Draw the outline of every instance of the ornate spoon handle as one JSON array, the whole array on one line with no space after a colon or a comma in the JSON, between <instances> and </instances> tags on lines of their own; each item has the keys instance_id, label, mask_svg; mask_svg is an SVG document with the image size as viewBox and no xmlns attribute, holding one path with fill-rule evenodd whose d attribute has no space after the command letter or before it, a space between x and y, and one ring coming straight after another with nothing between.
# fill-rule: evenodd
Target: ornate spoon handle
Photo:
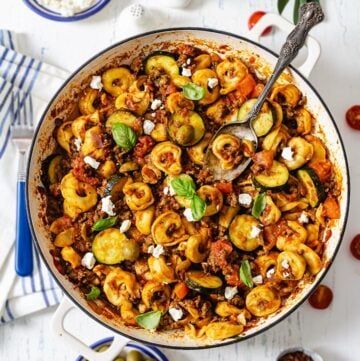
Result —
<instances>
[{"instance_id":1,"label":"ornate spoon handle","mask_svg":"<svg viewBox=\"0 0 360 361\"><path fill-rule=\"evenodd\" d=\"M254 106L248 115L248 120L252 129L252 122L257 116L264 103L267 96L272 87L278 78L285 69L297 55L299 51L302 47L309 32L312 27L321 22L324 18L323 12L319 3L313 2L302 5L300 12L300 19L294 30L290 33L281 49L279 57L273 72Z\"/></svg>"}]
</instances>

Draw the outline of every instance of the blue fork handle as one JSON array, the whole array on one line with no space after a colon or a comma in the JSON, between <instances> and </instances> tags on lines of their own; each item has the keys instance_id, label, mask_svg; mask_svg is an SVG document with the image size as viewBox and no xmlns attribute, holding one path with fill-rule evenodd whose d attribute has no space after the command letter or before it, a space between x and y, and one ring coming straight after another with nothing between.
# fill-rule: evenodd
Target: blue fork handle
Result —
<instances>
[{"instance_id":1,"label":"blue fork handle","mask_svg":"<svg viewBox=\"0 0 360 361\"><path fill-rule=\"evenodd\" d=\"M28 276L32 274L33 268L32 243L32 239L29 226L28 221L26 210L25 193L25 181L17 181L17 194L16 217L16 238L15 267L16 273L20 276Z\"/></svg>"}]
</instances>

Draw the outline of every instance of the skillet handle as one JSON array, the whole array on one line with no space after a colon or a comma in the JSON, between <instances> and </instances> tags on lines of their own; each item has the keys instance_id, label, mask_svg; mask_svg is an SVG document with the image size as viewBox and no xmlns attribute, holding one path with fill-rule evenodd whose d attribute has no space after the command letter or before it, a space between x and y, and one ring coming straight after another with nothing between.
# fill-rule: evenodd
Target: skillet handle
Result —
<instances>
[{"instance_id":1,"label":"skillet handle","mask_svg":"<svg viewBox=\"0 0 360 361\"><path fill-rule=\"evenodd\" d=\"M67 316L70 311L78 308L65 296L60 303L52 318L51 325L52 330L55 335L62 337L65 343L75 351L90 361L111 361L118 355L125 346L129 340L119 335L114 335L114 339L108 350L100 353L93 350L76 336L74 335L64 328L64 322Z\"/></svg>"},{"instance_id":2,"label":"skillet handle","mask_svg":"<svg viewBox=\"0 0 360 361\"><path fill-rule=\"evenodd\" d=\"M273 13L268 13L262 17L250 31L248 35L250 39L254 41L259 42L262 33L267 27L272 26L277 27L281 30L288 34L296 27L280 15ZM308 35L305 41L306 46L308 51L307 58L301 66L297 67L300 72L301 72L307 79L315 66L321 52L321 50L319 42L311 36Z\"/></svg>"}]
</instances>

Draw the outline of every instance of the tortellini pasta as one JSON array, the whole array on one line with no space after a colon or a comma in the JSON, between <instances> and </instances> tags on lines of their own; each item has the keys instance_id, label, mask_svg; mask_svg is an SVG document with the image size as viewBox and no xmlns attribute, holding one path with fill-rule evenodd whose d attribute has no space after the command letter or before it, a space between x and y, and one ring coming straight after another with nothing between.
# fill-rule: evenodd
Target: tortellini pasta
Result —
<instances>
[{"instance_id":1,"label":"tortellini pasta","mask_svg":"<svg viewBox=\"0 0 360 361\"><path fill-rule=\"evenodd\" d=\"M236 89L238 85L245 77L248 73L248 70L246 66L242 61L235 57L228 57L217 65L216 70L222 89L220 89L220 94L227 94Z\"/></svg>"},{"instance_id":2,"label":"tortellini pasta","mask_svg":"<svg viewBox=\"0 0 360 361\"><path fill-rule=\"evenodd\" d=\"M243 157L241 151L241 140L237 137L233 135L229 134L221 134L215 138L212 144L212 151L214 155L218 158L220 162L220 166L225 170L230 170L240 163Z\"/></svg>"},{"instance_id":3,"label":"tortellini pasta","mask_svg":"<svg viewBox=\"0 0 360 361\"><path fill-rule=\"evenodd\" d=\"M64 199L64 213L71 217L75 217L79 214L89 210L96 205L97 201L97 194L95 188L88 184L77 180L74 175L70 172L62 179L61 184L61 192Z\"/></svg>"},{"instance_id":4,"label":"tortellini pasta","mask_svg":"<svg viewBox=\"0 0 360 361\"><path fill-rule=\"evenodd\" d=\"M178 175L182 172L181 157L182 151L180 147L169 141L163 142L156 145L153 149L151 153L151 160L154 165L159 169L165 173L171 175Z\"/></svg>"},{"instance_id":5,"label":"tortellini pasta","mask_svg":"<svg viewBox=\"0 0 360 361\"><path fill-rule=\"evenodd\" d=\"M259 317L266 316L275 312L278 310L281 304L281 299L278 293L272 288L265 285L261 285L254 288L247 294L246 299L246 307L250 312L252 314Z\"/></svg>"},{"instance_id":6,"label":"tortellini pasta","mask_svg":"<svg viewBox=\"0 0 360 361\"><path fill-rule=\"evenodd\" d=\"M171 211L167 211L156 218L152 225L151 229L151 233L155 243L159 245L166 246L171 246L175 245L188 238L185 232L185 228L180 215L175 212Z\"/></svg>"},{"instance_id":7,"label":"tortellini pasta","mask_svg":"<svg viewBox=\"0 0 360 361\"><path fill-rule=\"evenodd\" d=\"M154 197L151 188L146 183L140 182L133 182L135 183L126 184L123 189L125 195L125 199L126 203L131 210L138 211L144 210L154 203Z\"/></svg>"}]
</instances>

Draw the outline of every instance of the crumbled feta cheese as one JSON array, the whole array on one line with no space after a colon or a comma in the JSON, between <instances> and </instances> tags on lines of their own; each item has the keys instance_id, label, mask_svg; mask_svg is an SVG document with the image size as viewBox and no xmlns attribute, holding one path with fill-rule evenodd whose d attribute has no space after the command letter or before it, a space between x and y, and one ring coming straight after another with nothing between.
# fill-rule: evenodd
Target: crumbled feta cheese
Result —
<instances>
[{"instance_id":1,"label":"crumbled feta cheese","mask_svg":"<svg viewBox=\"0 0 360 361\"><path fill-rule=\"evenodd\" d=\"M175 322L179 320L183 317L183 311L181 309L173 308L169 308L169 314L170 314L172 318Z\"/></svg>"},{"instance_id":2,"label":"crumbled feta cheese","mask_svg":"<svg viewBox=\"0 0 360 361\"><path fill-rule=\"evenodd\" d=\"M189 57L186 61L186 64L189 65L191 64L191 60Z\"/></svg>"},{"instance_id":3,"label":"crumbled feta cheese","mask_svg":"<svg viewBox=\"0 0 360 361\"><path fill-rule=\"evenodd\" d=\"M271 278L274 274L275 272L275 268L270 268L267 272L266 274L267 278Z\"/></svg>"},{"instance_id":4,"label":"crumbled feta cheese","mask_svg":"<svg viewBox=\"0 0 360 361\"><path fill-rule=\"evenodd\" d=\"M257 285L259 285L263 283L263 279L262 275L258 275L252 278L254 283Z\"/></svg>"},{"instance_id":5,"label":"crumbled feta cheese","mask_svg":"<svg viewBox=\"0 0 360 361\"><path fill-rule=\"evenodd\" d=\"M258 237L261 231L261 230L258 226L254 226L253 224L250 235L251 238L255 238Z\"/></svg>"},{"instance_id":6,"label":"crumbled feta cheese","mask_svg":"<svg viewBox=\"0 0 360 361\"><path fill-rule=\"evenodd\" d=\"M162 253L163 255L164 251L164 247L161 245L155 245L157 246L153 248L151 254L152 252L152 254L155 258L159 258Z\"/></svg>"},{"instance_id":7,"label":"crumbled feta cheese","mask_svg":"<svg viewBox=\"0 0 360 361\"><path fill-rule=\"evenodd\" d=\"M97 2L94 0L79 0L73 1L75 0L37 0L37 3L52 11L59 13L63 16L66 17L72 16L76 14L84 11L88 9Z\"/></svg>"},{"instance_id":8,"label":"crumbled feta cheese","mask_svg":"<svg viewBox=\"0 0 360 361\"><path fill-rule=\"evenodd\" d=\"M302 223L307 223L309 222L309 218L308 215L304 212L302 212L298 219L299 222Z\"/></svg>"},{"instance_id":9,"label":"crumbled feta cheese","mask_svg":"<svg viewBox=\"0 0 360 361\"><path fill-rule=\"evenodd\" d=\"M148 119L144 120L143 124L143 128L144 132L146 135L150 135L153 130L154 130L155 126L155 124L150 120L146 120Z\"/></svg>"},{"instance_id":10,"label":"crumbled feta cheese","mask_svg":"<svg viewBox=\"0 0 360 361\"><path fill-rule=\"evenodd\" d=\"M289 260L285 259L281 262L281 266L285 269L289 269L290 266L288 261Z\"/></svg>"},{"instance_id":11,"label":"crumbled feta cheese","mask_svg":"<svg viewBox=\"0 0 360 361\"><path fill-rule=\"evenodd\" d=\"M151 109L154 110L158 109L161 106L162 102L162 101L158 99L154 99L151 104Z\"/></svg>"},{"instance_id":12,"label":"crumbled feta cheese","mask_svg":"<svg viewBox=\"0 0 360 361\"><path fill-rule=\"evenodd\" d=\"M82 142L81 138L75 138L74 143L76 150L79 152L81 148Z\"/></svg>"},{"instance_id":13,"label":"crumbled feta cheese","mask_svg":"<svg viewBox=\"0 0 360 361\"><path fill-rule=\"evenodd\" d=\"M246 322L245 312L240 312L242 313L238 314L237 319L238 322L243 325L246 326L247 320Z\"/></svg>"},{"instance_id":14,"label":"crumbled feta cheese","mask_svg":"<svg viewBox=\"0 0 360 361\"><path fill-rule=\"evenodd\" d=\"M102 206L101 210L106 213L110 216L114 216L116 215L114 211L115 206L111 200L111 196L109 194L109 196L102 198Z\"/></svg>"},{"instance_id":15,"label":"crumbled feta cheese","mask_svg":"<svg viewBox=\"0 0 360 361\"><path fill-rule=\"evenodd\" d=\"M169 192L170 196L172 196L176 195L176 193L172 186L170 184L169 188Z\"/></svg>"},{"instance_id":16,"label":"crumbled feta cheese","mask_svg":"<svg viewBox=\"0 0 360 361\"><path fill-rule=\"evenodd\" d=\"M196 220L193 217L192 212L190 208L186 208L184 212L183 213L186 218L189 222L193 222Z\"/></svg>"},{"instance_id":17,"label":"crumbled feta cheese","mask_svg":"<svg viewBox=\"0 0 360 361\"><path fill-rule=\"evenodd\" d=\"M152 117L156 117L156 112L154 112L152 113L151 114Z\"/></svg>"},{"instance_id":18,"label":"crumbled feta cheese","mask_svg":"<svg viewBox=\"0 0 360 361\"><path fill-rule=\"evenodd\" d=\"M150 245L148 248L147 252L150 254L152 254L152 253L154 250L154 245Z\"/></svg>"},{"instance_id":19,"label":"crumbled feta cheese","mask_svg":"<svg viewBox=\"0 0 360 361\"><path fill-rule=\"evenodd\" d=\"M281 154L282 158L286 160L291 161L293 160L293 155L294 153L291 147L286 147L282 149L282 153Z\"/></svg>"},{"instance_id":20,"label":"crumbled feta cheese","mask_svg":"<svg viewBox=\"0 0 360 361\"><path fill-rule=\"evenodd\" d=\"M211 89L215 88L218 84L219 82L217 78L208 78L208 87Z\"/></svg>"},{"instance_id":21,"label":"crumbled feta cheese","mask_svg":"<svg viewBox=\"0 0 360 361\"><path fill-rule=\"evenodd\" d=\"M81 265L85 267L90 270L93 268L96 262L96 258L94 256L92 252L87 252L83 257L81 261Z\"/></svg>"},{"instance_id":22,"label":"crumbled feta cheese","mask_svg":"<svg viewBox=\"0 0 360 361\"><path fill-rule=\"evenodd\" d=\"M126 220L122 221L122 222L120 226L120 232L123 233L127 232L131 226L131 221L129 220Z\"/></svg>"},{"instance_id":23,"label":"crumbled feta cheese","mask_svg":"<svg viewBox=\"0 0 360 361\"><path fill-rule=\"evenodd\" d=\"M252 202L252 197L247 193L240 193L238 197L239 204L245 206L250 206Z\"/></svg>"},{"instance_id":24,"label":"crumbled feta cheese","mask_svg":"<svg viewBox=\"0 0 360 361\"><path fill-rule=\"evenodd\" d=\"M163 190L163 194L166 195L170 194L169 193L169 187L165 186Z\"/></svg>"},{"instance_id":25,"label":"crumbled feta cheese","mask_svg":"<svg viewBox=\"0 0 360 361\"><path fill-rule=\"evenodd\" d=\"M92 89L101 90L103 87L102 81L101 80L101 76L92 76L92 80L91 81L90 86Z\"/></svg>"},{"instance_id":26,"label":"crumbled feta cheese","mask_svg":"<svg viewBox=\"0 0 360 361\"><path fill-rule=\"evenodd\" d=\"M191 77L192 74L190 69L186 68L182 68L182 72L181 75L187 77Z\"/></svg>"},{"instance_id":27,"label":"crumbled feta cheese","mask_svg":"<svg viewBox=\"0 0 360 361\"><path fill-rule=\"evenodd\" d=\"M225 290L224 295L227 300L231 300L238 292L238 290L236 286L235 287L231 287L227 286L226 288L225 286Z\"/></svg>"},{"instance_id":28,"label":"crumbled feta cheese","mask_svg":"<svg viewBox=\"0 0 360 361\"><path fill-rule=\"evenodd\" d=\"M97 169L98 169L98 168L100 164L101 163L97 161L93 158L89 156L85 156L87 157L84 157L84 162L92 167L92 168Z\"/></svg>"}]
</instances>

